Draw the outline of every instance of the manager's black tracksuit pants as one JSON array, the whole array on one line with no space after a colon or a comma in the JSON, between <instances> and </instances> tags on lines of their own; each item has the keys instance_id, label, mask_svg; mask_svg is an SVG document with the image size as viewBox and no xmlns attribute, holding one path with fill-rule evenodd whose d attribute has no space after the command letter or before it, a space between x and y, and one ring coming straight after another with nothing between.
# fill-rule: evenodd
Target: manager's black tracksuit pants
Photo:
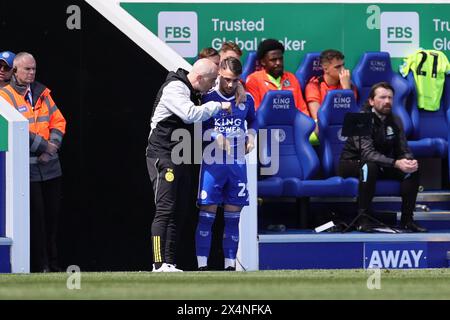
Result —
<instances>
[{"instance_id":1,"label":"manager's black tracksuit pants","mask_svg":"<svg viewBox=\"0 0 450 320\"><path fill-rule=\"evenodd\" d=\"M50 180L37 182L30 182L30 264L31 272L54 271L59 271L57 251L57 242L58 220L62 195L61 197L62 178L58 177Z\"/></svg>"},{"instance_id":2,"label":"manager's black tracksuit pants","mask_svg":"<svg viewBox=\"0 0 450 320\"><path fill-rule=\"evenodd\" d=\"M182 224L187 215L183 213L190 212L193 202L193 184L192 182L193 166L184 164L176 165L170 159L158 158L147 158L147 166L154 193L155 207L156 207L154 219L151 228L152 237L153 259L155 264L165 263L174 264L177 244L177 224Z\"/></svg>"},{"instance_id":3,"label":"manager's black tracksuit pants","mask_svg":"<svg viewBox=\"0 0 450 320\"><path fill-rule=\"evenodd\" d=\"M354 177L359 178L359 184L358 209L366 212L368 214L375 192L376 183L378 179L390 179L400 181L400 190L402 201L402 206L401 210L402 214L402 222L412 218L415 207L419 184L419 180L418 171L411 174L407 174L396 168L382 167L372 162L368 162L360 166L358 161L348 160L341 160L339 164L339 175L345 178L350 177Z\"/></svg>"}]
</instances>

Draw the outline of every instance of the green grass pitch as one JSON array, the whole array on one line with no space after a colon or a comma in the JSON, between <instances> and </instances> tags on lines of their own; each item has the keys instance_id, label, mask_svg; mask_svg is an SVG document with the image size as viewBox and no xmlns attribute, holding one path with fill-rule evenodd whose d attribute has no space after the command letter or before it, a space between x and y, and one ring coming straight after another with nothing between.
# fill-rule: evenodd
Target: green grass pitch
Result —
<instances>
[{"instance_id":1,"label":"green grass pitch","mask_svg":"<svg viewBox=\"0 0 450 320\"><path fill-rule=\"evenodd\" d=\"M450 269L423 269L421 270L380 270L380 289L369 290L367 286L368 279L374 272L362 270L291 270L240 272L194 272L172 273L130 272L111 272L97 273L81 272L81 288L70 290L66 286L69 275L65 273L35 274L0 274L0 299L133 299L190 300L265 299L269 300L316 299L450 299Z\"/></svg>"}]
</instances>

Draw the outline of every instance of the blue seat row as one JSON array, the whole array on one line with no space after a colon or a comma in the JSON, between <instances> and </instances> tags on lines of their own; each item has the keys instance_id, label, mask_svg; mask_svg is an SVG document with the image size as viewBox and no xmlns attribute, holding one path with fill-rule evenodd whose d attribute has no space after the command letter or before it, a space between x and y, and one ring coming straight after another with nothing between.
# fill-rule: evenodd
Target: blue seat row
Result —
<instances>
[{"instance_id":1,"label":"blue seat row","mask_svg":"<svg viewBox=\"0 0 450 320\"><path fill-rule=\"evenodd\" d=\"M319 152L324 176L327 177L336 175L339 162L340 155L345 144L347 138L342 136L342 131L345 115L349 112L358 112L360 108L357 105L352 90L333 90L328 93L318 113L319 134L319 138L321 142L319 148ZM400 182L393 180L379 180L376 185L376 196L400 195ZM355 178L347 178L347 184L354 184L356 189L359 181Z\"/></svg>"},{"instance_id":2,"label":"blue seat row","mask_svg":"<svg viewBox=\"0 0 450 320\"><path fill-rule=\"evenodd\" d=\"M428 157L433 157L448 158L448 123L447 116L448 104L446 96L450 95L449 80L446 81L447 90L444 91L444 96L441 100L441 106L440 110L435 112L421 111L417 108L417 101L415 85L412 73L408 77L406 81L399 73L392 70L389 53L385 52L365 52L353 71L352 78L354 83L358 89L360 106L366 100L371 87L374 84L381 81L387 81L394 87L395 91L393 111L402 121L407 139L410 147L414 155L419 158Z\"/></svg>"},{"instance_id":3,"label":"blue seat row","mask_svg":"<svg viewBox=\"0 0 450 320\"><path fill-rule=\"evenodd\" d=\"M320 167L320 162L317 154L309 142L309 137L315 126L315 122L309 117L300 112L295 106L292 91L269 91L264 98L257 113L259 128L267 130L267 139L262 139L260 150L263 159L271 158L271 162L264 166L273 166L276 161L277 172L267 177L263 176L258 183L258 192L259 196L278 197L282 196L289 197L331 196L355 196L357 186L353 183L347 183L346 179L334 176L318 180L314 179L318 174ZM272 146L272 141L279 144L278 150Z\"/></svg>"},{"instance_id":4,"label":"blue seat row","mask_svg":"<svg viewBox=\"0 0 450 320\"><path fill-rule=\"evenodd\" d=\"M328 94L319 112L319 131L321 143L319 152L321 160L309 142L309 137L315 126L314 121L296 109L291 91L271 91L266 94L257 113L259 128L267 130L267 138L260 141L260 159L271 159L261 167L277 167L278 171L269 176L261 176L258 182L258 195L262 197L294 197L298 198L315 196L320 197L356 197L358 193L358 178L343 178L335 175L340 153L345 142L341 134L344 116L348 112L357 112L358 108L351 90L335 90ZM376 195L400 195L400 184L396 181L385 180L377 183ZM323 176L318 179L318 174L321 167ZM278 149L273 146L274 142L278 143ZM274 166L274 161L279 163Z\"/></svg>"},{"instance_id":5,"label":"blue seat row","mask_svg":"<svg viewBox=\"0 0 450 320\"><path fill-rule=\"evenodd\" d=\"M412 72L410 72L406 78L411 89L411 93L407 105L407 111L414 129L408 138L410 139L409 144L417 157L437 157L446 158L448 155L449 116L450 100L450 76L446 76L444 92L441 102L439 110L435 111L428 111L417 108L417 93Z\"/></svg>"},{"instance_id":6,"label":"blue seat row","mask_svg":"<svg viewBox=\"0 0 450 320\"><path fill-rule=\"evenodd\" d=\"M365 52L352 72L352 79L358 90L358 100L356 104L359 108L366 100L373 84L382 81L388 82L395 88L393 111L402 121L409 146L416 158L449 158L448 142L449 138L450 104L450 76L446 77L444 93L441 102L441 107L436 113L417 109L416 89L412 73L405 79L397 72L392 71L391 60L388 52ZM311 77L320 75L322 71L319 60L320 52L312 52L306 54L295 74L303 89ZM248 75L256 64L256 54L249 54L244 68Z\"/></svg>"}]
</instances>

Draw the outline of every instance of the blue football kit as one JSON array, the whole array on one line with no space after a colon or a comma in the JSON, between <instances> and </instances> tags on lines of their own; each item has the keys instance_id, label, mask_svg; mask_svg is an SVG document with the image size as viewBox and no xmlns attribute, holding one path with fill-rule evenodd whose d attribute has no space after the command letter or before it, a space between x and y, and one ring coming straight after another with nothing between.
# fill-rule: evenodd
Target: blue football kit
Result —
<instances>
[{"instance_id":1,"label":"blue football kit","mask_svg":"<svg viewBox=\"0 0 450 320\"><path fill-rule=\"evenodd\" d=\"M215 88L203 97L203 104L209 101L230 102L232 106L232 112L221 111L208 120L203 122L203 134L204 140L212 139L212 143L206 140L203 156L198 196L198 205L225 204L230 204L240 206L248 206L247 176L245 160L245 153L246 133L248 129L257 129L257 123L256 119L253 98L247 93L247 102L236 105L235 100L235 96L228 97L221 93L219 89ZM231 151L229 155L225 150L218 149L214 141L219 134L221 134L230 141ZM245 123L247 121L247 129Z\"/></svg>"}]
</instances>

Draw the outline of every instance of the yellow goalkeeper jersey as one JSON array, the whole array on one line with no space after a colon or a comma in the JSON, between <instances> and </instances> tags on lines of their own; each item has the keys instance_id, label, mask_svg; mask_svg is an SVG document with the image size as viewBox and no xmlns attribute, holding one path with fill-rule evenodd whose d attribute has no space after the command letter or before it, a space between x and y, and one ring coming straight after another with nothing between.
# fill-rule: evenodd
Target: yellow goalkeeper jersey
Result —
<instances>
[{"instance_id":1,"label":"yellow goalkeeper jersey","mask_svg":"<svg viewBox=\"0 0 450 320\"><path fill-rule=\"evenodd\" d=\"M443 52L435 50L425 50L419 49L414 53L405 58L403 65L400 66L400 72L405 78L411 69L413 73L417 92L418 107L428 111L437 111L440 107L440 102L444 86L445 79L445 75L450 73L450 64L446 56Z\"/></svg>"}]
</instances>

